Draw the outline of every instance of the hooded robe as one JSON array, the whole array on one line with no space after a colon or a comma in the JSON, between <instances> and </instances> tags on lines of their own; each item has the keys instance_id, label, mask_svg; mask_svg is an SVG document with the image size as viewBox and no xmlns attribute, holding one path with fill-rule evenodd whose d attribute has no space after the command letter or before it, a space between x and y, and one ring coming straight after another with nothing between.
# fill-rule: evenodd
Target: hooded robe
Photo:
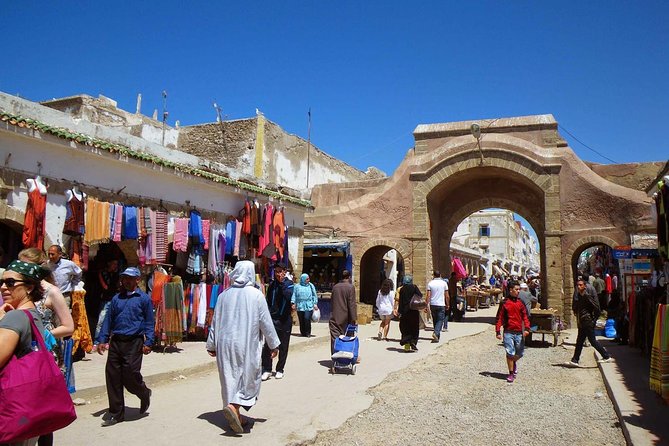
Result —
<instances>
[{"instance_id":1,"label":"hooded robe","mask_svg":"<svg viewBox=\"0 0 669 446\"><path fill-rule=\"evenodd\" d=\"M231 286L220 294L217 301L206 346L208 351L216 351L216 357L224 406L231 403L247 407L255 405L261 383L261 354L265 339L271 350L277 348L280 342L275 330L265 299L261 291L254 287L255 281L255 269L252 261L238 261L230 277Z\"/></svg>"}]
</instances>

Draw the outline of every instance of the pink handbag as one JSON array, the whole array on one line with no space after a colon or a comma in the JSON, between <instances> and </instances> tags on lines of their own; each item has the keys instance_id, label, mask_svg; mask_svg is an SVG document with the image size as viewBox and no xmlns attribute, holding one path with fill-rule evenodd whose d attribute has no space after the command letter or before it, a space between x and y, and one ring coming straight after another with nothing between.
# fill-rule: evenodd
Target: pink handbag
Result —
<instances>
[{"instance_id":1,"label":"pink handbag","mask_svg":"<svg viewBox=\"0 0 669 446\"><path fill-rule=\"evenodd\" d=\"M76 419L76 413L63 376L52 355L47 349L42 336L39 332L29 311L23 310L31 323L32 337L38 344L38 350L19 358L14 355L0 371L0 443L8 443L17 442L53 432L67 426Z\"/></svg>"}]
</instances>

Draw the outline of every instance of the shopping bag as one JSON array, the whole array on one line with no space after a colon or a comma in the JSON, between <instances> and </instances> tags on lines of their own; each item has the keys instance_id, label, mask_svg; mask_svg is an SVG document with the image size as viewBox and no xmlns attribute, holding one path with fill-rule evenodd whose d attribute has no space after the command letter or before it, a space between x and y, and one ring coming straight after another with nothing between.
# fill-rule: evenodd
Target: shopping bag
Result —
<instances>
[{"instance_id":1,"label":"shopping bag","mask_svg":"<svg viewBox=\"0 0 669 446\"><path fill-rule=\"evenodd\" d=\"M319 322L320 320L321 314L319 309L317 308L313 310L311 318L312 322Z\"/></svg>"},{"instance_id":2,"label":"shopping bag","mask_svg":"<svg viewBox=\"0 0 669 446\"><path fill-rule=\"evenodd\" d=\"M62 374L45 344L42 336L39 332L29 311L23 310L30 321L33 339L37 342L37 349L18 359L15 354L0 371L0 443L9 443L18 442L53 432L67 426L76 419L76 413Z\"/></svg>"}]
</instances>

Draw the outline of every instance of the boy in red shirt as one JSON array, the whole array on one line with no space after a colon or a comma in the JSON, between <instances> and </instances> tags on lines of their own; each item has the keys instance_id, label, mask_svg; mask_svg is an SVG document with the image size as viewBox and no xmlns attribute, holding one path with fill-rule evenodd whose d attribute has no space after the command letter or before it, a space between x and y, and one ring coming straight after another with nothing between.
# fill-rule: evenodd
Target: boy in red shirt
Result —
<instances>
[{"instance_id":1,"label":"boy in red shirt","mask_svg":"<svg viewBox=\"0 0 669 446\"><path fill-rule=\"evenodd\" d=\"M497 339L503 339L500 330L503 325L504 331L503 341L506 352L506 357L509 373L507 378L507 382L512 383L517 375L517 367L516 362L523 356L524 346L524 337L529 335L530 324L525 304L518 298L520 287L518 281L509 281L508 285L509 295L501 304L500 308L497 315L496 328L496 335Z\"/></svg>"}]
</instances>

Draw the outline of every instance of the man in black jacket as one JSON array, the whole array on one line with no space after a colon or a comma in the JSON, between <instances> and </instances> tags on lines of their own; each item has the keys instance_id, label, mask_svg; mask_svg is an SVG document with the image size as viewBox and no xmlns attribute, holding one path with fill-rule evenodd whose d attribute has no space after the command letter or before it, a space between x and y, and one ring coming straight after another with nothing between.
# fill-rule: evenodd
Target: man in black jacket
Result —
<instances>
[{"instance_id":1,"label":"man in black jacket","mask_svg":"<svg viewBox=\"0 0 669 446\"><path fill-rule=\"evenodd\" d=\"M267 303L274 326L281 343L279 347L278 361L276 365L275 379L279 379L283 378L285 364L287 357L292 328L291 303L291 299L293 291L294 283L286 277L286 266L281 263L277 263L274 268L274 278L269 285L267 290L266 297ZM272 360L271 351L265 343L262 353L262 380L266 381L272 376Z\"/></svg>"},{"instance_id":2,"label":"man in black jacket","mask_svg":"<svg viewBox=\"0 0 669 446\"><path fill-rule=\"evenodd\" d=\"M576 283L577 291L572 305L572 309L578 320L578 334L574 354L568 365L578 367L581 352L586 338L590 341L591 345L599 352L602 357L601 362L611 362L612 358L606 350L598 341L595 336L594 331L596 321L600 313L599 300L596 292L593 287L589 285L585 279L579 278Z\"/></svg>"}]
</instances>

